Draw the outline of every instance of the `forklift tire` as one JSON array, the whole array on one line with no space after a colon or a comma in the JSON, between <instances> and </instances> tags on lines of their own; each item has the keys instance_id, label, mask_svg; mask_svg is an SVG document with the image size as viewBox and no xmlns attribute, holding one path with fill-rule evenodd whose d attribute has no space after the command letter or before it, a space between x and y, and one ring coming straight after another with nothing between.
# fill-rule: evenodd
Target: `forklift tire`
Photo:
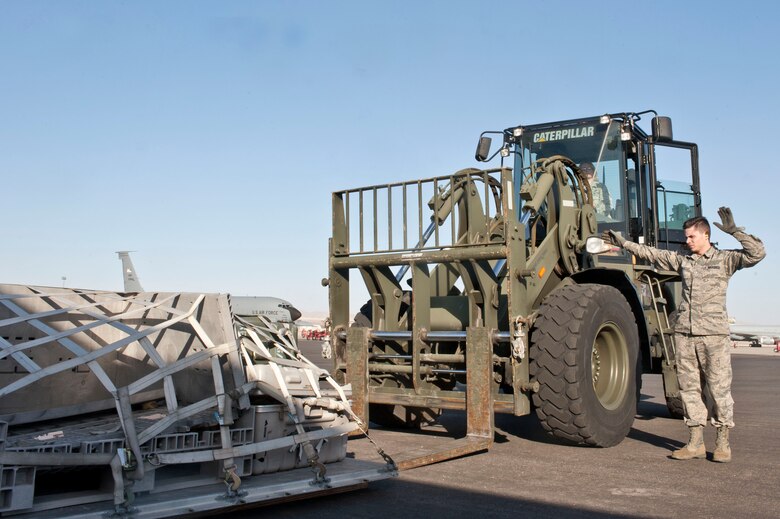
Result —
<instances>
[{"instance_id":1,"label":"forklift tire","mask_svg":"<svg viewBox=\"0 0 780 519\"><path fill-rule=\"evenodd\" d=\"M629 432L635 417L641 382L638 332L635 318L625 297L615 287L593 284L568 285L553 291L541 304L538 316L531 331L530 376L539 383L539 390L532 396L536 412L544 429L563 442L599 447L609 447L619 444Z\"/></svg>"},{"instance_id":2,"label":"forklift tire","mask_svg":"<svg viewBox=\"0 0 780 519\"><path fill-rule=\"evenodd\" d=\"M666 402L667 408L671 418L676 419L684 419L684 409L682 399L678 392L675 396L666 396Z\"/></svg>"},{"instance_id":3,"label":"forklift tire","mask_svg":"<svg viewBox=\"0 0 780 519\"><path fill-rule=\"evenodd\" d=\"M372 324L371 318L362 312L358 312L355 316L351 327L362 327L371 328ZM369 313L370 316L370 310Z\"/></svg>"},{"instance_id":4,"label":"forklift tire","mask_svg":"<svg viewBox=\"0 0 780 519\"><path fill-rule=\"evenodd\" d=\"M393 429L418 429L427 425L432 425L436 423L441 413L440 409L406 407L398 405L374 404L369 404L369 421L377 425Z\"/></svg>"},{"instance_id":5,"label":"forklift tire","mask_svg":"<svg viewBox=\"0 0 780 519\"><path fill-rule=\"evenodd\" d=\"M661 378L662 380L667 409L671 418L676 419L684 419L684 406L679 388L679 382L675 380L672 388L667 386L669 386L666 379L666 375L662 373ZM676 369L676 365L674 369L675 371L675 379L677 378Z\"/></svg>"},{"instance_id":6,"label":"forklift tire","mask_svg":"<svg viewBox=\"0 0 780 519\"><path fill-rule=\"evenodd\" d=\"M436 408L428 408L406 407L401 405L383 404L369 404L369 421L381 426L394 429L418 429L424 426L436 423L441 415L441 410ZM404 387L411 387L411 381L407 379L395 378L385 378L384 380L372 379L369 384L391 388Z\"/></svg>"}]
</instances>

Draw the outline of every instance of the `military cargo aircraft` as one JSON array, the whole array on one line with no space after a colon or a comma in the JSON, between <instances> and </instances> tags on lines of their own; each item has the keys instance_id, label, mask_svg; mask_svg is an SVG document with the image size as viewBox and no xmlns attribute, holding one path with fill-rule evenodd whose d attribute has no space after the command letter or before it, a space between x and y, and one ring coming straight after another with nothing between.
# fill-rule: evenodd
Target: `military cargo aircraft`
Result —
<instances>
[{"instance_id":1,"label":"military cargo aircraft","mask_svg":"<svg viewBox=\"0 0 780 519\"><path fill-rule=\"evenodd\" d=\"M267 296L231 296L230 300L234 314L243 318L258 316L263 316L273 322L286 323L293 323L301 317L301 312L289 302L283 299ZM124 285L124 291L129 293L138 292L144 292L130 256L130 251L117 251L118 257L122 262Z\"/></svg>"},{"instance_id":2,"label":"military cargo aircraft","mask_svg":"<svg viewBox=\"0 0 780 519\"><path fill-rule=\"evenodd\" d=\"M730 338L735 341L750 341L752 346L757 347L767 345L775 345L776 341L780 340L780 326L766 325L744 325L730 324Z\"/></svg>"}]
</instances>

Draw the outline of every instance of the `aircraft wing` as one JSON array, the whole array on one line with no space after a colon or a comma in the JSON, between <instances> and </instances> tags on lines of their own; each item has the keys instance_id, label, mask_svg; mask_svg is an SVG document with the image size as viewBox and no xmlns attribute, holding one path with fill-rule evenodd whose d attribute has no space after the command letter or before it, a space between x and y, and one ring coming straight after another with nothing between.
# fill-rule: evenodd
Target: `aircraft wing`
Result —
<instances>
[{"instance_id":1,"label":"aircraft wing","mask_svg":"<svg viewBox=\"0 0 780 519\"><path fill-rule=\"evenodd\" d=\"M740 341L754 341L761 344L772 345L775 341L780 340L780 326L766 325L738 325L732 324L730 327L730 339Z\"/></svg>"}]
</instances>

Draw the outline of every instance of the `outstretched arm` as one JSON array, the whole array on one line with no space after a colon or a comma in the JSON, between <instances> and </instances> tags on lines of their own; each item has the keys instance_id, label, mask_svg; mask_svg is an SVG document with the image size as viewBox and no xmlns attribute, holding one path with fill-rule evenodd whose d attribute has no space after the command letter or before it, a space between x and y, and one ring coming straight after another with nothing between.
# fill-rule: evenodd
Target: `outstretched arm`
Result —
<instances>
[{"instance_id":1,"label":"outstretched arm","mask_svg":"<svg viewBox=\"0 0 780 519\"><path fill-rule=\"evenodd\" d=\"M635 243L627 240L618 232L611 230L605 230L601 235L602 240L627 250L639 258L649 261L661 268L667 270L678 271L681 265L680 255L674 252Z\"/></svg>"},{"instance_id":2,"label":"outstretched arm","mask_svg":"<svg viewBox=\"0 0 780 519\"><path fill-rule=\"evenodd\" d=\"M754 236L744 232L744 228L736 226L731 210L727 207L721 207L718 211L722 223L714 222L714 225L724 232L730 234L739 241L743 248L740 250L729 251L729 266L732 273L737 270L753 266L762 260L767 255L762 241Z\"/></svg>"}]
</instances>

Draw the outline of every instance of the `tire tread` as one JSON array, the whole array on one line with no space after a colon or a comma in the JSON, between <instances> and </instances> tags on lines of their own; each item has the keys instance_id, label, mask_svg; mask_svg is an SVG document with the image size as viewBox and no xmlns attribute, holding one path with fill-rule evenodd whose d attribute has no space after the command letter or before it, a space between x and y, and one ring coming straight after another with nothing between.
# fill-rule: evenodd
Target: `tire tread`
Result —
<instances>
[{"instance_id":1,"label":"tire tread","mask_svg":"<svg viewBox=\"0 0 780 519\"><path fill-rule=\"evenodd\" d=\"M530 370L532 378L539 382L540 390L533 395L532 399L543 428L555 437L572 443L603 447L610 446L623 441L621 436L617 441L589 416L577 373L577 339L583 328L588 307L600 291L615 291L621 298L627 312L633 316L627 302L614 288L595 284L581 284L563 287L550 294L543 302L533 327Z\"/></svg>"}]
</instances>

